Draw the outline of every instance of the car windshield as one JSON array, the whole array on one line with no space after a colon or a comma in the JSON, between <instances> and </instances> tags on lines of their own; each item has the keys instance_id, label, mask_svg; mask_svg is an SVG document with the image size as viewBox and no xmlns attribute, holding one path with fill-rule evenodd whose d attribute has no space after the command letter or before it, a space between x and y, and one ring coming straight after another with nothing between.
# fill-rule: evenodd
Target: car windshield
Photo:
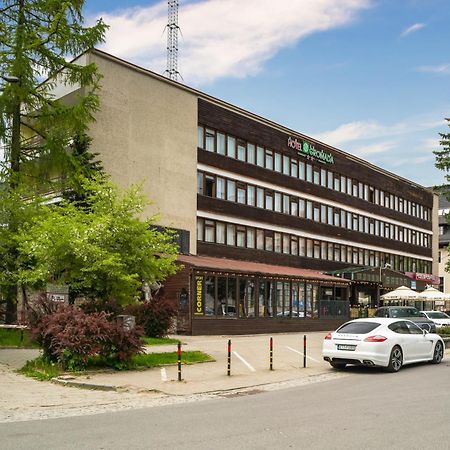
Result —
<instances>
[{"instance_id":1,"label":"car windshield","mask_svg":"<svg viewBox=\"0 0 450 450\"><path fill-rule=\"evenodd\" d=\"M352 334L366 334L372 331L376 328L380 326L380 324L375 322L370 322L360 321L358 322L349 322L343 325L336 331L337 333Z\"/></svg>"},{"instance_id":2,"label":"car windshield","mask_svg":"<svg viewBox=\"0 0 450 450\"><path fill-rule=\"evenodd\" d=\"M430 319L449 319L450 317L444 313L440 312L428 312L427 314Z\"/></svg>"},{"instance_id":3,"label":"car windshield","mask_svg":"<svg viewBox=\"0 0 450 450\"><path fill-rule=\"evenodd\" d=\"M405 317L419 317L419 311L415 308L395 308L391 309L390 315L392 318Z\"/></svg>"}]
</instances>

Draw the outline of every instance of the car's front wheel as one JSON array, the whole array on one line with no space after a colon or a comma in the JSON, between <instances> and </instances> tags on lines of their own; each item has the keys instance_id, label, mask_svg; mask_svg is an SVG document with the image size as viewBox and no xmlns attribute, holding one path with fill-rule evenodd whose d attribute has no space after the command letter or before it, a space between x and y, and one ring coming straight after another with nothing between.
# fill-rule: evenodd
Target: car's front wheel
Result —
<instances>
[{"instance_id":1,"label":"car's front wheel","mask_svg":"<svg viewBox=\"0 0 450 450\"><path fill-rule=\"evenodd\" d=\"M346 365L345 363L330 362L330 364L333 368L343 370L341 369L345 369Z\"/></svg>"},{"instance_id":2,"label":"car's front wheel","mask_svg":"<svg viewBox=\"0 0 450 450\"><path fill-rule=\"evenodd\" d=\"M401 368L403 364L403 357L401 348L398 346L394 346L391 352L389 362L387 369L388 372L398 372Z\"/></svg>"},{"instance_id":3,"label":"car's front wheel","mask_svg":"<svg viewBox=\"0 0 450 450\"><path fill-rule=\"evenodd\" d=\"M437 341L435 345L432 362L434 364L438 364L442 361L444 353L444 349L442 343L443 342Z\"/></svg>"}]
</instances>

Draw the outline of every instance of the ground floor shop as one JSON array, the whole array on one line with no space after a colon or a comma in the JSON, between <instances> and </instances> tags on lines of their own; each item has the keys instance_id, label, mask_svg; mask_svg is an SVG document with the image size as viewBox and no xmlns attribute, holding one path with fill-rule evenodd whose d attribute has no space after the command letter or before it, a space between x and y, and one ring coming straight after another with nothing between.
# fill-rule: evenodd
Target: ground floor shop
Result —
<instances>
[{"instance_id":1,"label":"ground floor shop","mask_svg":"<svg viewBox=\"0 0 450 450\"><path fill-rule=\"evenodd\" d=\"M183 266L179 273L165 282L165 292L169 298L176 299L178 308L177 331L181 333L194 334L237 334L297 331L329 330L348 319L349 315L349 281L311 270L219 258L196 256L180 256L179 261Z\"/></svg>"}]
</instances>

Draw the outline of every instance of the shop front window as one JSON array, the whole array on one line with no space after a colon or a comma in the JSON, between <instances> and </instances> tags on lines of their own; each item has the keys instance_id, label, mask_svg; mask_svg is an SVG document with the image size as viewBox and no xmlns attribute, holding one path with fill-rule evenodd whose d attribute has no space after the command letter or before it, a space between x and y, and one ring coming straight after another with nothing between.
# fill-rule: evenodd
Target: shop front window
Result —
<instances>
[{"instance_id":1,"label":"shop front window","mask_svg":"<svg viewBox=\"0 0 450 450\"><path fill-rule=\"evenodd\" d=\"M215 289L215 284L216 278L214 277L205 277L205 315L208 316L213 316L214 314L214 309Z\"/></svg>"}]
</instances>

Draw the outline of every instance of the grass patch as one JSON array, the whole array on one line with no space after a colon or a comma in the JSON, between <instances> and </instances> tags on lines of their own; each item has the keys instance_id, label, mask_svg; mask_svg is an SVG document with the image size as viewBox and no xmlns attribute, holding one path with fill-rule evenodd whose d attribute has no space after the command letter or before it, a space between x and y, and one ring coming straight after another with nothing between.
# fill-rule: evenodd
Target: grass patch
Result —
<instances>
[{"instance_id":1,"label":"grass patch","mask_svg":"<svg viewBox=\"0 0 450 450\"><path fill-rule=\"evenodd\" d=\"M91 358L85 370L79 370L73 371L63 370L59 364L50 362L47 358L42 356L28 362L18 372L29 377L42 381L46 381L65 373L82 374L87 371L106 369L112 369L111 364L107 364L102 358ZM167 352L163 353L156 353L135 355L126 367L121 367L117 370L132 370L150 368L166 365L173 365L177 364L177 352ZM189 364L214 361L214 359L209 355L200 351L189 351L182 353L182 364Z\"/></svg>"},{"instance_id":2,"label":"grass patch","mask_svg":"<svg viewBox=\"0 0 450 450\"><path fill-rule=\"evenodd\" d=\"M165 337L161 338L149 337L144 336L143 338L142 336L142 340L145 344L146 345L150 346L155 345L161 345L178 344L180 341L177 339L169 338Z\"/></svg>"},{"instance_id":3,"label":"grass patch","mask_svg":"<svg viewBox=\"0 0 450 450\"><path fill-rule=\"evenodd\" d=\"M32 348L37 348L40 346L36 343L31 341L30 336L29 330L12 329L4 328L0 328L0 347L5 347ZM23 333L23 339L22 341L21 333Z\"/></svg>"}]
</instances>

